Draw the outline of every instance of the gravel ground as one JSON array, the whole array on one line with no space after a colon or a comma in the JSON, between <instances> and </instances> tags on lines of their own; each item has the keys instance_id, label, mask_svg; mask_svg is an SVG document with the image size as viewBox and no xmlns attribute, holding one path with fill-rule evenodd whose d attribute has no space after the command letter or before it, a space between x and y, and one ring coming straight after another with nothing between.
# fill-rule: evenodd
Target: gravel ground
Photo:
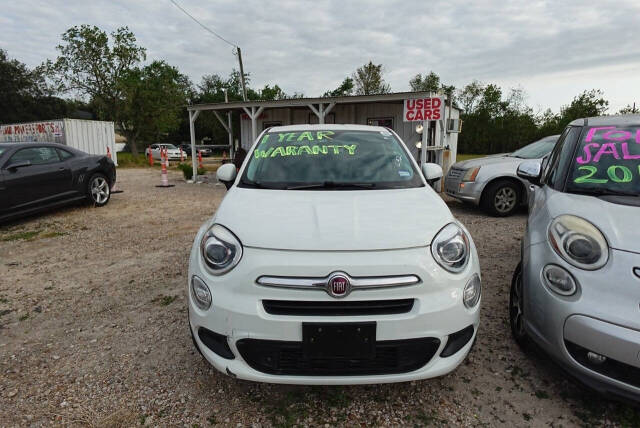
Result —
<instances>
[{"instance_id":1,"label":"gravel ground","mask_svg":"<svg viewBox=\"0 0 640 428\"><path fill-rule=\"evenodd\" d=\"M480 251L484 287L482 321L477 344L464 364L446 377L402 384L343 387L305 387L258 384L235 380L213 370L193 348L187 327L185 289L189 247L200 224L214 212L224 194L224 187L211 184L187 185L174 171L169 173L173 188L159 190L159 172L146 169L120 169L119 185L126 192L115 195L105 208L73 207L0 227L0 426L49 425L131 426L136 425L231 426L352 425L531 426L640 426L640 411L593 394L576 385L542 355L522 353L510 337L507 314L510 277L519 257L519 240L523 232L526 213L503 219L489 218L473 209L448 200L454 214L468 226Z\"/></svg>"}]
</instances>

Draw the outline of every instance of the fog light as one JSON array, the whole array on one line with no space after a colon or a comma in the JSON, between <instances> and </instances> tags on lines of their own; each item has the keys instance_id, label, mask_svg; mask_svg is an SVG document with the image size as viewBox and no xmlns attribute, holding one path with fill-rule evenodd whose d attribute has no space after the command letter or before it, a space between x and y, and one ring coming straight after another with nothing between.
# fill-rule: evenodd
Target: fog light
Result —
<instances>
[{"instance_id":1,"label":"fog light","mask_svg":"<svg viewBox=\"0 0 640 428\"><path fill-rule=\"evenodd\" d=\"M564 296L569 296L574 294L577 289L575 281L570 273L562 267L555 265L546 265L543 270L543 278L546 285L553 291Z\"/></svg>"},{"instance_id":2,"label":"fog light","mask_svg":"<svg viewBox=\"0 0 640 428\"><path fill-rule=\"evenodd\" d=\"M604 363L607 359L607 357L596 353L594 352L588 351L587 356L590 362L599 365Z\"/></svg>"},{"instance_id":3,"label":"fog light","mask_svg":"<svg viewBox=\"0 0 640 428\"><path fill-rule=\"evenodd\" d=\"M211 306L212 300L211 294L209 288L203 280L198 277L194 275L191 281L191 294L194 302L199 309L203 310L207 310Z\"/></svg>"},{"instance_id":4,"label":"fog light","mask_svg":"<svg viewBox=\"0 0 640 428\"><path fill-rule=\"evenodd\" d=\"M467 308L471 308L475 307L478 303L480 299L481 293L481 282L480 278L478 274L474 274L474 275L465 287L463 295L463 300L464 304Z\"/></svg>"}]
</instances>

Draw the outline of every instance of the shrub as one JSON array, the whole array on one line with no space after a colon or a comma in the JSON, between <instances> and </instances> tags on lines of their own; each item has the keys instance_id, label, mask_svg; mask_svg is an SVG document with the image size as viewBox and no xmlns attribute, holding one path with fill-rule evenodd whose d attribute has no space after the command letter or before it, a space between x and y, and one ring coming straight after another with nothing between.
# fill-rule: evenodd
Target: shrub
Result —
<instances>
[{"instance_id":1,"label":"shrub","mask_svg":"<svg viewBox=\"0 0 640 428\"><path fill-rule=\"evenodd\" d=\"M191 164L189 163L179 163L177 167L178 169L182 171L185 179L188 180L192 179L193 175L193 168ZM197 171L198 175L203 175L207 172L206 169L202 168L198 168Z\"/></svg>"}]
</instances>

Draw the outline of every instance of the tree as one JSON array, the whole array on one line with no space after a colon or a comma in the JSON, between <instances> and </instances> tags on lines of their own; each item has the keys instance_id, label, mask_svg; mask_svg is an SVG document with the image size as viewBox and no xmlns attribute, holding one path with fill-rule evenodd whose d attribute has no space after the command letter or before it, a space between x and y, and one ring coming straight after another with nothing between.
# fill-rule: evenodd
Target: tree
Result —
<instances>
[{"instance_id":1,"label":"tree","mask_svg":"<svg viewBox=\"0 0 640 428\"><path fill-rule=\"evenodd\" d=\"M354 90L354 80L350 77L346 77L339 86L335 89L330 91L326 91L323 95L323 97L335 97L348 96L353 94Z\"/></svg>"},{"instance_id":2,"label":"tree","mask_svg":"<svg viewBox=\"0 0 640 428\"><path fill-rule=\"evenodd\" d=\"M163 135L177 128L184 113L184 109L191 86L189 79L185 76L179 73L177 69L162 61L155 61L145 67L128 70L120 79L117 88L121 95L122 101L120 108L116 115L117 122L126 138L133 154L137 155L137 144L139 140L148 141L157 140Z\"/></svg>"},{"instance_id":3,"label":"tree","mask_svg":"<svg viewBox=\"0 0 640 428\"><path fill-rule=\"evenodd\" d=\"M389 93L391 90L390 85L385 82L382 76L383 70L383 65L381 64L376 65L369 61L369 63L360 67L353 73L352 78L355 84L355 91L357 95L368 95Z\"/></svg>"},{"instance_id":4,"label":"tree","mask_svg":"<svg viewBox=\"0 0 640 428\"><path fill-rule=\"evenodd\" d=\"M480 81L474 80L474 81L466 85L463 89L458 91L456 98L460 104L464 112L471 113L475 111L477 104L481 96L484 86Z\"/></svg>"},{"instance_id":5,"label":"tree","mask_svg":"<svg viewBox=\"0 0 640 428\"><path fill-rule=\"evenodd\" d=\"M70 100L66 100L53 96L53 92L45 80L43 74L42 69L38 67L31 70L23 63L15 59L10 59L5 51L0 48L0 123L10 123L41 120L72 116L79 103Z\"/></svg>"},{"instance_id":6,"label":"tree","mask_svg":"<svg viewBox=\"0 0 640 428\"><path fill-rule=\"evenodd\" d=\"M73 93L90 99L95 107L98 118L106 120L114 120L123 102L121 81L137 64L146 59L146 50L142 47L136 45L136 39L133 33L126 27L122 27L111 33L111 41L106 33L95 26L82 25L70 28L62 36L63 43L57 46L59 55L54 62L48 61L45 65L49 75L56 89L64 93Z\"/></svg>"},{"instance_id":7,"label":"tree","mask_svg":"<svg viewBox=\"0 0 640 428\"><path fill-rule=\"evenodd\" d=\"M620 110L620 111L617 113L621 115L632 114L636 114L640 113L640 109L636 107L636 105L634 102L632 107L632 105L628 105Z\"/></svg>"},{"instance_id":8,"label":"tree","mask_svg":"<svg viewBox=\"0 0 640 428\"><path fill-rule=\"evenodd\" d=\"M608 108L609 102L603 98L604 94L601 90L591 89L593 90L586 90L574 98L570 104L561 108L559 125L563 128L572 121L579 118L599 116L605 113Z\"/></svg>"},{"instance_id":9,"label":"tree","mask_svg":"<svg viewBox=\"0 0 640 428\"><path fill-rule=\"evenodd\" d=\"M437 74L432 71L428 72L430 73L424 75L424 77L420 74L418 74L413 78L409 82L412 92L428 92L437 93L441 88L440 82L440 78Z\"/></svg>"}]
</instances>

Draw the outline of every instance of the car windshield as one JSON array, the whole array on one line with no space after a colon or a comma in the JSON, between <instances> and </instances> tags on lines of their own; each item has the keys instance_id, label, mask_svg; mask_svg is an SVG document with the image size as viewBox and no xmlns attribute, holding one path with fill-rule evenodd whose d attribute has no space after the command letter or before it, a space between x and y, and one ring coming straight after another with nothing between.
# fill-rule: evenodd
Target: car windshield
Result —
<instances>
[{"instance_id":1,"label":"car windshield","mask_svg":"<svg viewBox=\"0 0 640 428\"><path fill-rule=\"evenodd\" d=\"M525 159L540 159L549 154L552 150L554 146L557 141L559 136L554 136L546 137L521 148L511 154L510 156Z\"/></svg>"},{"instance_id":2,"label":"car windshield","mask_svg":"<svg viewBox=\"0 0 640 428\"><path fill-rule=\"evenodd\" d=\"M578 149L570 167L567 185L567 191L573 193L607 195L640 196L640 125L619 127L613 126L605 126L593 127L583 130Z\"/></svg>"},{"instance_id":3,"label":"car windshield","mask_svg":"<svg viewBox=\"0 0 640 428\"><path fill-rule=\"evenodd\" d=\"M159 146L167 149L178 149L175 145L171 144L163 144Z\"/></svg>"},{"instance_id":4,"label":"car windshield","mask_svg":"<svg viewBox=\"0 0 640 428\"><path fill-rule=\"evenodd\" d=\"M311 189L328 189L335 190L422 187L423 183L401 142L388 130L371 131L335 129L314 130L272 131L263 135L252 154L240 183L240 187L254 187L296 190Z\"/></svg>"}]
</instances>

